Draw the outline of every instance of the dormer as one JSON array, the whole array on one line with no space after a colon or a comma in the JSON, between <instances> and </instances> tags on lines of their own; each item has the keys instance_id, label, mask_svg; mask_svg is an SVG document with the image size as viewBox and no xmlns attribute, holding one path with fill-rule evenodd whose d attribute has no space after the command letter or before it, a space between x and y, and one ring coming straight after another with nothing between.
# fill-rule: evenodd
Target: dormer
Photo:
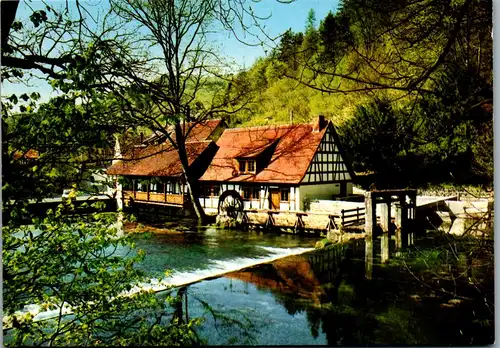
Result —
<instances>
[{"instance_id":1,"label":"dormer","mask_svg":"<svg viewBox=\"0 0 500 348\"><path fill-rule=\"evenodd\" d=\"M238 159L239 173L242 174L255 174L257 166L256 165L256 160L254 159Z\"/></svg>"},{"instance_id":2,"label":"dormer","mask_svg":"<svg viewBox=\"0 0 500 348\"><path fill-rule=\"evenodd\" d=\"M269 163L277 145L280 139L278 138L269 143L248 149L247 149L235 158L238 162L238 167L240 175L243 174L256 174L268 166Z\"/></svg>"}]
</instances>

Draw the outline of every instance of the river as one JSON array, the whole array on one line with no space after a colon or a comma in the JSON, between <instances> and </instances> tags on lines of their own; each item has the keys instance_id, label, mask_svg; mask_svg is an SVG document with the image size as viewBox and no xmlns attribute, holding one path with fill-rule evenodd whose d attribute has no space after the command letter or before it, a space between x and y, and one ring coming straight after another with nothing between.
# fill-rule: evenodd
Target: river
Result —
<instances>
[{"instance_id":1,"label":"river","mask_svg":"<svg viewBox=\"0 0 500 348\"><path fill-rule=\"evenodd\" d=\"M403 258L392 258L388 263L380 264L379 241L375 239L373 264L367 265L365 258L366 245L362 240L332 247L319 251L311 251L317 239L293 235L282 235L259 232L205 228L193 233L175 234L134 234L136 246L146 251L146 257L141 266L151 277L172 285L189 284L184 287L174 289L170 294L183 296L183 318L203 317L205 322L197 329L200 336L210 345L252 344L261 345L365 345L370 344L463 345L492 343L494 339L492 243L465 245L454 244L453 253L447 248L451 241L428 235L416 238L416 245L404 253ZM169 268L172 272L166 279L164 274Z\"/></svg>"}]
</instances>

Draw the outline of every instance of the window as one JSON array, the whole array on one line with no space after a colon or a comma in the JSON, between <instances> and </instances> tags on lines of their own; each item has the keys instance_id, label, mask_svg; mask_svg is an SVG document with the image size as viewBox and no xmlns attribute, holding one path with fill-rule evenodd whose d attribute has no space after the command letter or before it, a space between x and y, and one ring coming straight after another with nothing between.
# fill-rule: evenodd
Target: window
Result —
<instances>
[{"instance_id":1,"label":"window","mask_svg":"<svg viewBox=\"0 0 500 348\"><path fill-rule=\"evenodd\" d=\"M243 198L247 200L251 199L251 192L250 188L243 188Z\"/></svg>"},{"instance_id":2,"label":"window","mask_svg":"<svg viewBox=\"0 0 500 348\"><path fill-rule=\"evenodd\" d=\"M171 194L178 194L180 193L180 189L178 183L176 182L167 182L166 187L166 193Z\"/></svg>"},{"instance_id":3,"label":"window","mask_svg":"<svg viewBox=\"0 0 500 348\"><path fill-rule=\"evenodd\" d=\"M213 185L215 186L206 186L202 187L202 191L201 191L204 195L205 197L218 196L220 195L220 187L217 185Z\"/></svg>"},{"instance_id":4,"label":"window","mask_svg":"<svg viewBox=\"0 0 500 348\"><path fill-rule=\"evenodd\" d=\"M282 188L281 191L281 201L289 201L289 195L290 189L288 188Z\"/></svg>"},{"instance_id":5,"label":"window","mask_svg":"<svg viewBox=\"0 0 500 348\"><path fill-rule=\"evenodd\" d=\"M243 198L246 200L258 200L260 196L260 188L258 187L244 187L242 188L243 194Z\"/></svg>"},{"instance_id":6,"label":"window","mask_svg":"<svg viewBox=\"0 0 500 348\"><path fill-rule=\"evenodd\" d=\"M220 188L217 184L216 186L213 186L213 196L219 196L220 194Z\"/></svg>"},{"instance_id":7,"label":"window","mask_svg":"<svg viewBox=\"0 0 500 348\"><path fill-rule=\"evenodd\" d=\"M239 163L239 167L240 173L255 173L256 171L256 165L255 160L240 160Z\"/></svg>"},{"instance_id":8,"label":"window","mask_svg":"<svg viewBox=\"0 0 500 348\"><path fill-rule=\"evenodd\" d=\"M202 191L205 197L210 197L211 195L211 187L209 186L205 186Z\"/></svg>"},{"instance_id":9,"label":"window","mask_svg":"<svg viewBox=\"0 0 500 348\"><path fill-rule=\"evenodd\" d=\"M125 177L120 179L119 180L118 182L122 184L122 190L127 191L132 191L133 189L133 181Z\"/></svg>"},{"instance_id":10,"label":"window","mask_svg":"<svg viewBox=\"0 0 500 348\"><path fill-rule=\"evenodd\" d=\"M250 172L255 172L255 161L248 161L247 164L247 171Z\"/></svg>"}]
</instances>

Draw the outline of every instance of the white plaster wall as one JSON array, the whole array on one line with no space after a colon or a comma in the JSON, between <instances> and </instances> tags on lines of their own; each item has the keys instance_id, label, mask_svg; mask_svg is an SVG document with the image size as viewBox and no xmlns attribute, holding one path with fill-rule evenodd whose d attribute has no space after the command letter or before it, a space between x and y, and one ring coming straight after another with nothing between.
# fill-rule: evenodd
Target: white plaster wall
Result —
<instances>
[{"instance_id":1,"label":"white plaster wall","mask_svg":"<svg viewBox=\"0 0 500 348\"><path fill-rule=\"evenodd\" d=\"M290 187L290 195L289 197L290 201L289 206L290 210L297 210L296 199L296 188L294 187Z\"/></svg>"},{"instance_id":2,"label":"white plaster wall","mask_svg":"<svg viewBox=\"0 0 500 348\"><path fill-rule=\"evenodd\" d=\"M326 212L338 213L341 209L347 209L364 208L365 206L364 202L357 202L339 201L323 200L319 200L315 202L311 202L311 211Z\"/></svg>"},{"instance_id":3,"label":"white plaster wall","mask_svg":"<svg viewBox=\"0 0 500 348\"><path fill-rule=\"evenodd\" d=\"M348 182L347 185L347 195L352 195L353 193L353 184L352 182Z\"/></svg>"},{"instance_id":4,"label":"white plaster wall","mask_svg":"<svg viewBox=\"0 0 500 348\"><path fill-rule=\"evenodd\" d=\"M280 210L290 210L290 204L287 202L281 202L280 205Z\"/></svg>"},{"instance_id":5,"label":"white plaster wall","mask_svg":"<svg viewBox=\"0 0 500 348\"><path fill-rule=\"evenodd\" d=\"M313 200L327 199L331 199L335 195L340 195L340 183L333 183L331 184L326 184L306 185L302 185L299 187L300 193L300 198L299 205L301 210L305 209L304 208L303 200L306 198Z\"/></svg>"},{"instance_id":6,"label":"white plaster wall","mask_svg":"<svg viewBox=\"0 0 500 348\"><path fill-rule=\"evenodd\" d=\"M260 200L247 200L249 201L243 201L244 209L259 209L260 202L258 201Z\"/></svg>"},{"instance_id":7,"label":"white plaster wall","mask_svg":"<svg viewBox=\"0 0 500 348\"><path fill-rule=\"evenodd\" d=\"M268 190L266 190L264 186L261 187L260 196L260 205L261 209L269 209L269 195Z\"/></svg>"},{"instance_id":8,"label":"white plaster wall","mask_svg":"<svg viewBox=\"0 0 500 348\"><path fill-rule=\"evenodd\" d=\"M200 197L199 200L201 205L205 207L203 208L213 208L217 209L218 207L218 197L205 197L207 198Z\"/></svg>"}]
</instances>

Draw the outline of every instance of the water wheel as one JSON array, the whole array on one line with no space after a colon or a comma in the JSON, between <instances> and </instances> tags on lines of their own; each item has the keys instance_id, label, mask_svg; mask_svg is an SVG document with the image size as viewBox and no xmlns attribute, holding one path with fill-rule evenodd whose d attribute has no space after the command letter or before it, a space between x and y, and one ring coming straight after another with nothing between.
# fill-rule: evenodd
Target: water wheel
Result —
<instances>
[{"instance_id":1,"label":"water wheel","mask_svg":"<svg viewBox=\"0 0 500 348\"><path fill-rule=\"evenodd\" d=\"M231 218L236 219L242 215L243 211L243 200L241 196L237 191L233 190L229 190L224 192L223 192L221 196L219 197L218 212L219 215L226 215Z\"/></svg>"}]
</instances>

